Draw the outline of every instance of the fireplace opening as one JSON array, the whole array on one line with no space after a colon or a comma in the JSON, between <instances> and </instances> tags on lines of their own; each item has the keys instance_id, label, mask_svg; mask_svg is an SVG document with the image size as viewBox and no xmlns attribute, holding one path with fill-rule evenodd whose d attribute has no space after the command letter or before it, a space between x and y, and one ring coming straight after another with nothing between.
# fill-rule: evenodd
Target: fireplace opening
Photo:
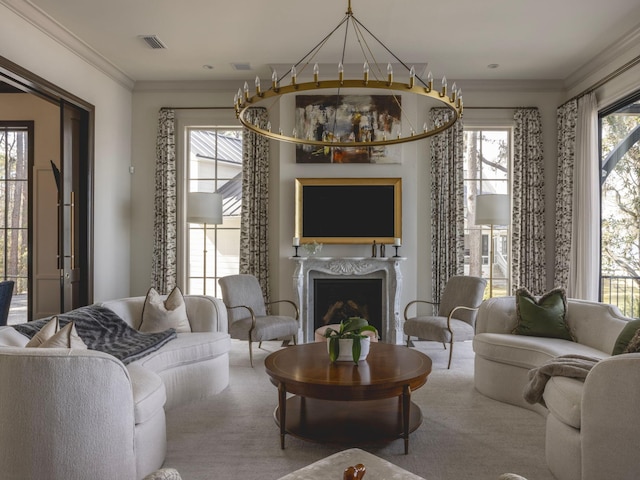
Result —
<instances>
[{"instance_id":1,"label":"fireplace opening","mask_svg":"<svg viewBox=\"0 0 640 480\"><path fill-rule=\"evenodd\" d=\"M364 318L377 329L382 336L382 279L314 279L314 330L322 326L330 324L339 324L341 320L356 316Z\"/></svg>"}]
</instances>

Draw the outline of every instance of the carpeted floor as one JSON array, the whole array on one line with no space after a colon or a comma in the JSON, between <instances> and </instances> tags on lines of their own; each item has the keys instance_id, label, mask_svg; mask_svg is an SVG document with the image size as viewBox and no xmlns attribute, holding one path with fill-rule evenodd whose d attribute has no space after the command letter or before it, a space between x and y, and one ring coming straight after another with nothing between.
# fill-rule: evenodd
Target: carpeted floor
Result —
<instances>
[{"instance_id":1,"label":"carpeted floor","mask_svg":"<svg viewBox=\"0 0 640 480\"><path fill-rule=\"evenodd\" d=\"M412 394L412 400L421 407L424 417L423 424L410 436L410 453L404 456L403 440L359 447L429 480L496 480L499 475L506 472L517 473L531 480L554 480L544 460L545 421L543 417L531 411L497 402L480 395L473 387L473 353L470 343L456 343L451 371L446 369L448 354L438 343L417 342L415 346L433 359L433 370L426 385ZM262 350L254 350L254 369L249 366L246 342L234 341L230 359L230 386L222 393L205 401L174 409L167 413L168 448L165 466L176 468L185 480L235 479L250 480L272 480L350 446L316 444L287 436L285 450L280 449L279 431L273 419L273 412L277 402L277 392L264 371L264 358L279 347L279 342L264 342Z\"/></svg>"}]
</instances>

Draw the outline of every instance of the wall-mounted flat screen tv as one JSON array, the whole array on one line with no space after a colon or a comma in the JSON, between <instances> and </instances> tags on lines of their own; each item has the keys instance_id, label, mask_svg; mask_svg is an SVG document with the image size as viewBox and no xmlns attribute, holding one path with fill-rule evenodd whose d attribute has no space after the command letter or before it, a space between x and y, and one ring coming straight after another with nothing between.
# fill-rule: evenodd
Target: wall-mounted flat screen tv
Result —
<instances>
[{"instance_id":1,"label":"wall-mounted flat screen tv","mask_svg":"<svg viewBox=\"0 0 640 480\"><path fill-rule=\"evenodd\" d=\"M295 188L296 205L295 218L295 236L300 238L301 244L314 242L330 244L366 244L374 242L390 244L397 238L401 238L402 200L401 178L297 178Z\"/></svg>"}]
</instances>

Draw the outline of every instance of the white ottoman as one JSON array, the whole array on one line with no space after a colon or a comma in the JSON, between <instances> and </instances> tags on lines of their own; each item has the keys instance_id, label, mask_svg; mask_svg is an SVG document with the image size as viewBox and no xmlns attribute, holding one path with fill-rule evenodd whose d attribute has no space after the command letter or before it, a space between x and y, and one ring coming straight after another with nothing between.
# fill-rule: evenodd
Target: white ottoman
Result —
<instances>
[{"instance_id":1,"label":"white ottoman","mask_svg":"<svg viewBox=\"0 0 640 480\"><path fill-rule=\"evenodd\" d=\"M279 480L333 480L342 479L344 470L349 467L360 463L366 467L365 479L401 478L404 480L426 480L422 477L418 476L395 465L374 455L360 449L354 448L339 452L335 454L320 460L280 478Z\"/></svg>"},{"instance_id":2,"label":"white ottoman","mask_svg":"<svg viewBox=\"0 0 640 480\"><path fill-rule=\"evenodd\" d=\"M327 328L331 328L337 331L341 327L337 324L330 324L320 327L315 330L315 342L322 342L326 341L324 334ZM378 339L375 333L370 331L366 331L362 334L369 336L371 342L377 342Z\"/></svg>"}]
</instances>

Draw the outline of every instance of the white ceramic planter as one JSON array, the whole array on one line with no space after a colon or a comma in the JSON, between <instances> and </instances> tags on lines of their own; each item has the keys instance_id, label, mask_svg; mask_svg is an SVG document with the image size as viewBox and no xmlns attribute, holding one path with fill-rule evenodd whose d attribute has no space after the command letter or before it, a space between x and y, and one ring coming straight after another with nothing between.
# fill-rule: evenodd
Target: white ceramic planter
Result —
<instances>
[{"instance_id":1,"label":"white ceramic planter","mask_svg":"<svg viewBox=\"0 0 640 480\"><path fill-rule=\"evenodd\" d=\"M353 355L352 351L353 345L353 339L339 339L339 354L336 361L346 361L353 362ZM358 361L366 359L370 349L370 338L366 337L361 339L361 352ZM330 343L327 339L327 352L329 352L329 345Z\"/></svg>"}]
</instances>

